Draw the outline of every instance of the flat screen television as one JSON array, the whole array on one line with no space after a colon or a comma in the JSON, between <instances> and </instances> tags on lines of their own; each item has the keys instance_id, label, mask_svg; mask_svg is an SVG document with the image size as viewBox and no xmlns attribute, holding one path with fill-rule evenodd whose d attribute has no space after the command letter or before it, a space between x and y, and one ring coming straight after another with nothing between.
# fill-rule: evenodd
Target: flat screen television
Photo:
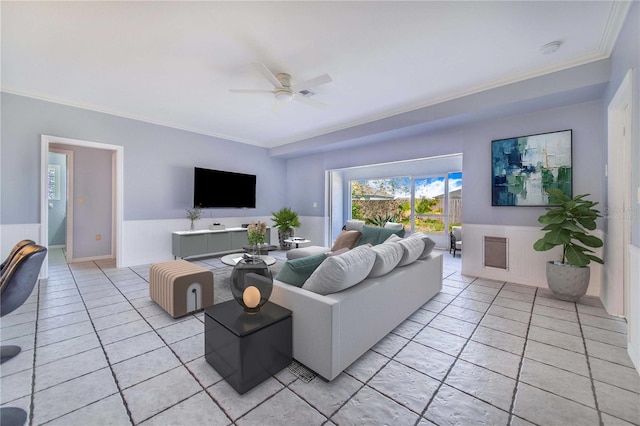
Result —
<instances>
[{"instance_id":1,"label":"flat screen television","mask_svg":"<svg viewBox=\"0 0 640 426\"><path fill-rule=\"evenodd\" d=\"M256 204L256 176L254 175L194 167L194 206L199 206L203 208L255 208Z\"/></svg>"}]
</instances>

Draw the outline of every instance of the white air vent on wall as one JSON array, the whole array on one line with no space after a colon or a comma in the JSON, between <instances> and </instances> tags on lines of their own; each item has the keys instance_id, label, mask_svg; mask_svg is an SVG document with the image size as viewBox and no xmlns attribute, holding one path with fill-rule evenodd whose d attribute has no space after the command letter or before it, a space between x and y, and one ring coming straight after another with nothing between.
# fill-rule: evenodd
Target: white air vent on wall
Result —
<instances>
[{"instance_id":1,"label":"white air vent on wall","mask_svg":"<svg viewBox=\"0 0 640 426\"><path fill-rule=\"evenodd\" d=\"M493 267L508 270L508 239L503 237L496 237L484 236L484 240L483 251L484 251L483 262L483 267Z\"/></svg>"}]
</instances>

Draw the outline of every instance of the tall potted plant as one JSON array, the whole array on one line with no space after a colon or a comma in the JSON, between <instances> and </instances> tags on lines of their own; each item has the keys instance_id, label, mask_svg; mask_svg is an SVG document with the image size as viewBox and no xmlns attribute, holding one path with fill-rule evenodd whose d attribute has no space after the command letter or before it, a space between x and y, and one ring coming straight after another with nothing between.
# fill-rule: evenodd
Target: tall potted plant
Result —
<instances>
[{"instance_id":1,"label":"tall potted plant","mask_svg":"<svg viewBox=\"0 0 640 426\"><path fill-rule=\"evenodd\" d=\"M542 238L535 242L533 247L537 251L546 251L558 246L562 246L562 261L547 261L546 272L548 285L556 297L562 300L575 301L586 294L590 277L590 269L588 265L592 261L603 263L602 259L594 255L590 248L597 248L603 246L603 241L587 232L596 229L596 219L601 216L599 211L593 207L599 203L585 200L589 194L579 195L573 198L568 197L562 190L551 188L548 192L550 202L556 206L546 208L547 213L539 217L538 221L546 226L541 229L546 232Z\"/></svg>"},{"instance_id":2,"label":"tall potted plant","mask_svg":"<svg viewBox=\"0 0 640 426\"><path fill-rule=\"evenodd\" d=\"M280 248L285 250L291 248L291 243L285 243L284 240L292 238L294 235L294 228L300 227L300 222L297 213L288 207L284 207L276 212L272 212L273 217L272 218L274 225L278 230L278 235Z\"/></svg>"}]
</instances>

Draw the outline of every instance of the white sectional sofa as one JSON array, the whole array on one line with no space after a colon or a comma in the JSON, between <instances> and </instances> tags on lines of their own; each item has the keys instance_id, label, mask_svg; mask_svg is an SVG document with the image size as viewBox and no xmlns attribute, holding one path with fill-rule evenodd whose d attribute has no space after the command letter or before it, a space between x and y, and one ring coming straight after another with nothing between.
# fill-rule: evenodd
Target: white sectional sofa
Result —
<instances>
[{"instance_id":1,"label":"white sectional sofa","mask_svg":"<svg viewBox=\"0 0 640 426\"><path fill-rule=\"evenodd\" d=\"M322 295L275 280L270 300L275 303L293 311L293 358L308 367L327 380L332 380L351 364L411 315L442 289L442 275L443 263L441 254L432 254L424 260L418 260L408 265L395 268L387 274L376 278L368 278L356 285L340 292L327 295Z\"/></svg>"}]
</instances>

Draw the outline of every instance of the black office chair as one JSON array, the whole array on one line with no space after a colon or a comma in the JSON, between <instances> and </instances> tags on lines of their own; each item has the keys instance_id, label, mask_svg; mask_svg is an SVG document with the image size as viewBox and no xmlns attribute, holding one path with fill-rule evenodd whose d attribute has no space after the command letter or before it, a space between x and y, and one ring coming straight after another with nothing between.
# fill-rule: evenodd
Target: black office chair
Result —
<instances>
[{"instance_id":1,"label":"black office chair","mask_svg":"<svg viewBox=\"0 0 640 426\"><path fill-rule=\"evenodd\" d=\"M34 244L27 244L17 250L3 267L0 279L0 317L9 314L21 306L31 294L37 281L40 270L47 253L47 248ZM0 426L25 425L27 418L27 414L24 410L14 407L1 407L0 412ZM20 346L9 345L0 347L1 357L0 364L16 356L21 350Z\"/></svg>"},{"instance_id":2,"label":"black office chair","mask_svg":"<svg viewBox=\"0 0 640 426\"><path fill-rule=\"evenodd\" d=\"M0 277L4 271L6 266L8 266L13 258L20 249L27 245L35 244L35 242L31 240L27 239L18 242L13 248L7 257L2 263L0 266Z\"/></svg>"}]
</instances>

